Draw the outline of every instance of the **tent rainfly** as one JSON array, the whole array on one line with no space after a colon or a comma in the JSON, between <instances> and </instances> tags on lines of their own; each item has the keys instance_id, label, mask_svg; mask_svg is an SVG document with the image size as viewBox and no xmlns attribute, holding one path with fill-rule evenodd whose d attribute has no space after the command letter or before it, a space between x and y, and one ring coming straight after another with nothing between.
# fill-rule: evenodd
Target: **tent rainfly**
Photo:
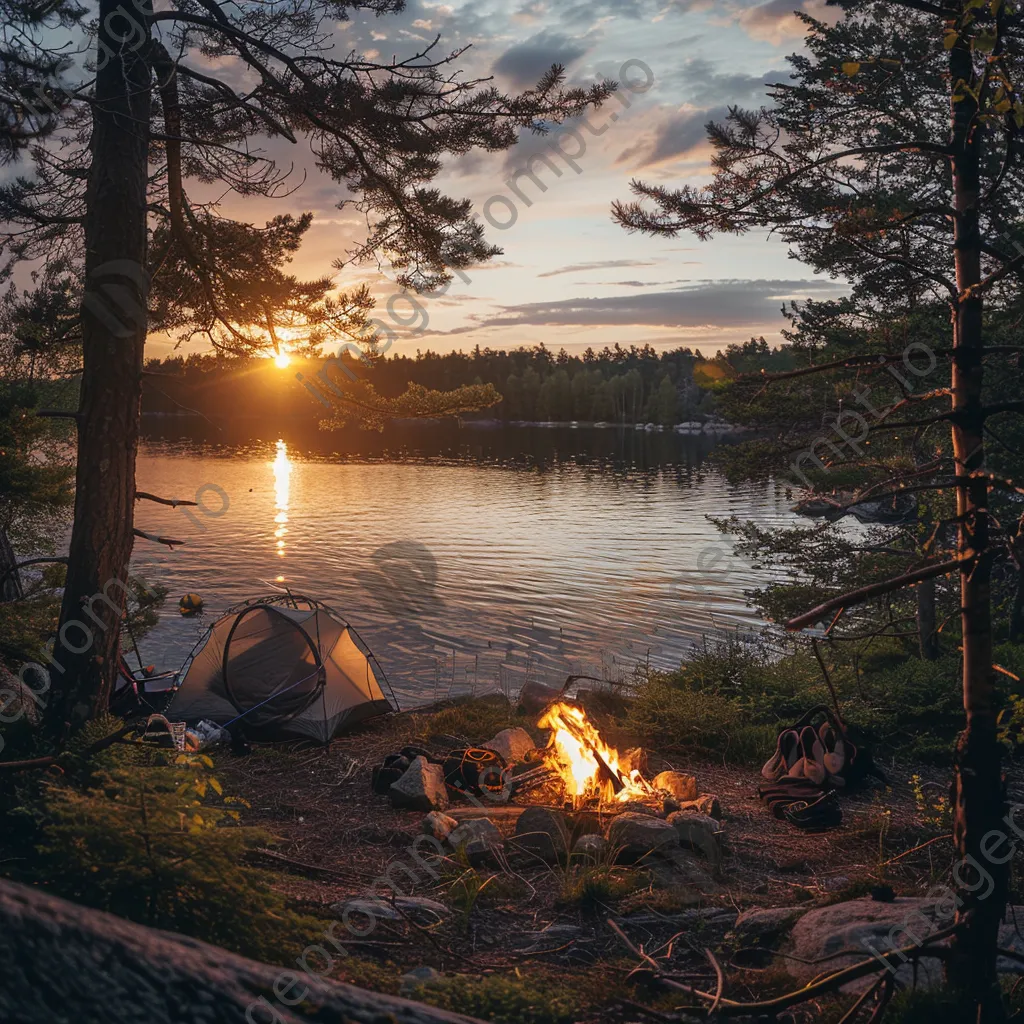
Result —
<instances>
[{"instance_id":1,"label":"tent rainfly","mask_svg":"<svg viewBox=\"0 0 1024 1024\"><path fill-rule=\"evenodd\" d=\"M381 681L391 690L381 667L352 627L332 610L315 599L289 595L275 595L238 604L216 621L193 649L180 673L181 683L165 714L171 719L191 722L206 719L222 725L240 724L250 738L265 740L308 738L326 743L339 731L365 719L397 710L397 703L383 695Z\"/></svg>"}]
</instances>

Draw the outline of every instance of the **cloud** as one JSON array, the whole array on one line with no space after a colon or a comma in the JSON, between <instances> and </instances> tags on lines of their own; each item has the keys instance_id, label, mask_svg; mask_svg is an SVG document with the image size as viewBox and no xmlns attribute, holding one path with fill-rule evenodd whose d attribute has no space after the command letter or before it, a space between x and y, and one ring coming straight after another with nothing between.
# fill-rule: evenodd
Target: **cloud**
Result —
<instances>
[{"instance_id":1,"label":"cloud","mask_svg":"<svg viewBox=\"0 0 1024 1024\"><path fill-rule=\"evenodd\" d=\"M713 120L723 120L728 110L724 107L693 109L688 107L669 116L659 123L651 133L621 153L616 163L628 163L634 166L644 167L690 155L707 144L706 124Z\"/></svg>"},{"instance_id":2,"label":"cloud","mask_svg":"<svg viewBox=\"0 0 1024 1024\"><path fill-rule=\"evenodd\" d=\"M651 281L627 280L603 282L599 281L578 281L574 283L580 286L616 287L647 288L682 283L685 279L672 279L664 281ZM682 261L683 264L700 265L700 261Z\"/></svg>"},{"instance_id":3,"label":"cloud","mask_svg":"<svg viewBox=\"0 0 1024 1024\"><path fill-rule=\"evenodd\" d=\"M731 70L724 73L717 72L713 63L703 58L692 58L684 62L673 78L687 94L688 101L692 106L708 108L714 106L751 104L759 106L768 101L767 87L776 82L791 80L791 73L786 70L770 70L757 76ZM784 0L791 5L793 0Z\"/></svg>"},{"instance_id":4,"label":"cloud","mask_svg":"<svg viewBox=\"0 0 1024 1024\"><path fill-rule=\"evenodd\" d=\"M610 268L642 267L655 265L656 261L647 261L624 259L612 259L614 260L597 261L573 264L565 266L536 275L540 278L546 278L564 274Z\"/></svg>"},{"instance_id":5,"label":"cloud","mask_svg":"<svg viewBox=\"0 0 1024 1024\"><path fill-rule=\"evenodd\" d=\"M801 38L806 35L807 27L794 13L798 10L826 21L836 21L834 13L826 10L825 0L766 0L768 1L749 8L740 15L739 22L744 31L752 38L778 45L787 40L795 38Z\"/></svg>"},{"instance_id":6,"label":"cloud","mask_svg":"<svg viewBox=\"0 0 1024 1024\"><path fill-rule=\"evenodd\" d=\"M812 295L823 298L839 296L847 290L839 283L825 279L793 280L756 279L695 282L678 289L635 295L578 298L499 307L499 312L486 316L474 317L475 326L448 333L463 333L467 330L503 326L648 326L671 328L692 328L761 326L779 317L782 301L794 299L800 300Z\"/></svg>"},{"instance_id":7,"label":"cloud","mask_svg":"<svg viewBox=\"0 0 1024 1024\"><path fill-rule=\"evenodd\" d=\"M688 97L683 106L662 116L659 122L619 156L617 162L644 167L685 157L698 157L707 146L706 124L711 121L724 121L730 106L757 107L770 103L767 88L774 83L787 81L790 77L789 72L773 70L757 76L733 72L721 74L715 72L713 63L701 58L691 58L678 70L673 84ZM770 0L789 3L793 0Z\"/></svg>"},{"instance_id":8,"label":"cloud","mask_svg":"<svg viewBox=\"0 0 1024 1024\"><path fill-rule=\"evenodd\" d=\"M493 72L503 75L516 88L528 88L535 85L540 78L553 64L570 65L588 51L588 47L579 41L557 32L545 30L520 43L514 45L504 52L493 64Z\"/></svg>"}]
</instances>

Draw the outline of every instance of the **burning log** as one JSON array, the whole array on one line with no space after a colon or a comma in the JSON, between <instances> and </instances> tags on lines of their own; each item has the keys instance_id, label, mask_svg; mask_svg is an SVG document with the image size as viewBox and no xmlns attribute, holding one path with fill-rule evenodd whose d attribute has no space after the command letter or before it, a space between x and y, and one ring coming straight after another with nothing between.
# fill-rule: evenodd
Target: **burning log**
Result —
<instances>
[{"instance_id":1,"label":"burning log","mask_svg":"<svg viewBox=\"0 0 1024 1024\"><path fill-rule=\"evenodd\" d=\"M622 755L606 743L580 706L564 702L557 702L548 707L537 726L551 731L549 764L555 767L575 805L592 798L623 802L633 799L649 799L655 792L638 769L625 770Z\"/></svg>"},{"instance_id":2,"label":"burning log","mask_svg":"<svg viewBox=\"0 0 1024 1024\"><path fill-rule=\"evenodd\" d=\"M557 776L557 772L548 765L542 765L516 776L511 777L508 783L510 795L515 795L532 789Z\"/></svg>"}]
</instances>

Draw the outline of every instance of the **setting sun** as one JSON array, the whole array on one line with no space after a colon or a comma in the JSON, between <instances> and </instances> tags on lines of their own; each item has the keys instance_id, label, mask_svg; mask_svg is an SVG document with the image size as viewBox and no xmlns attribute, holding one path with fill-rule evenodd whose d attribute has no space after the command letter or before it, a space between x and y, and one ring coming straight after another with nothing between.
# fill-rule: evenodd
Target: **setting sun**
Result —
<instances>
[{"instance_id":1,"label":"setting sun","mask_svg":"<svg viewBox=\"0 0 1024 1024\"><path fill-rule=\"evenodd\" d=\"M277 353L274 359L275 365L279 368L284 369L290 364L290 357L286 352L282 351Z\"/></svg>"}]
</instances>

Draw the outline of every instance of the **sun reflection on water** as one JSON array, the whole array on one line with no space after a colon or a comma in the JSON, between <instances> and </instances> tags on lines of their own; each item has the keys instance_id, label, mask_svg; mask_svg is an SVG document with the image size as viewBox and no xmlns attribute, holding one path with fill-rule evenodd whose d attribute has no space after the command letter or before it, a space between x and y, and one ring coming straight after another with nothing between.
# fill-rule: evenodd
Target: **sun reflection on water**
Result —
<instances>
[{"instance_id":1,"label":"sun reflection on water","mask_svg":"<svg viewBox=\"0 0 1024 1024\"><path fill-rule=\"evenodd\" d=\"M274 461L271 465L274 473L275 491L275 506L277 510L274 520L276 527L274 534L277 552L280 557L284 557L286 547L284 537L288 532L287 524L290 493L290 476L292 469L292 464L287 455L287 444L282 440L278 440L276 444L276 456Z\"/></svg>"}]
</instances>

